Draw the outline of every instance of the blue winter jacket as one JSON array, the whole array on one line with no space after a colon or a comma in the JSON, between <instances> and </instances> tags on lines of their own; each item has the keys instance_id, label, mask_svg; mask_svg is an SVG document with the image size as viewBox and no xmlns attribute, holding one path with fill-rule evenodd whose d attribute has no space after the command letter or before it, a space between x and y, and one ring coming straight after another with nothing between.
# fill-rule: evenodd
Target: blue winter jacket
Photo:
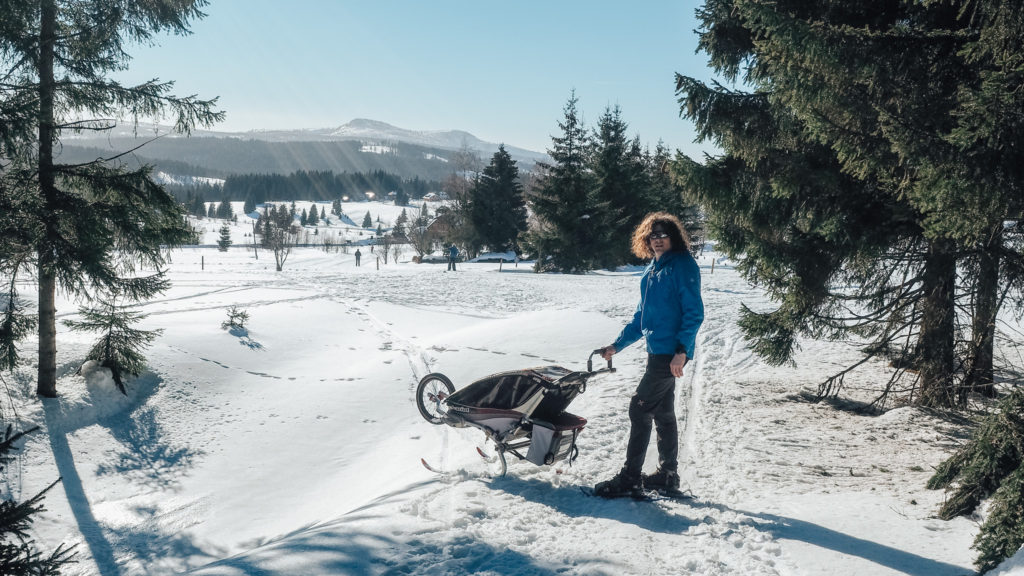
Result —
<instances>
[{"instance_id":1,"label":"blue winter jacket","mask_svg":"<svg viewBox=\"0 0 1024 576\"><path fill-rule=\"evenodd\" d=\"M640 282L641 298L632 320L623 329L612 346L619 352L642 337L646 338L647 352L651 354L674 354L684 351L688 358L693 358L697 331L704 320L704 311L700 291L700 278L699 267L688 251L671 251L662 254L660 258L651 262L645 270Z\"/></svg>"}]
</instances>

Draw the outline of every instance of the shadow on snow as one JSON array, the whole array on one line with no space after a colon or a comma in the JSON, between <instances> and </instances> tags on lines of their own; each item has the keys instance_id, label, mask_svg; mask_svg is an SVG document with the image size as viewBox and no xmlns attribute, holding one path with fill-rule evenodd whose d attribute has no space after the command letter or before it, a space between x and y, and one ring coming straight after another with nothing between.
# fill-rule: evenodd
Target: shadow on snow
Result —
<instances>
[{"instance_id":1,"label":"shadow on snow","mask_svg":"<svg viewBox=\"0 0 1024 576\"><path fill-rule=\"evenodd\" d=\"M133 554L129 560L156 561L177 558L209 557L186 537L138 527L124 530L106 525L95 516L81 476L75 462L75 453L68 440L76 430L97 423L108 429L123 447L115 464L99 466L98 475L123 474L130 480L158 488L173 486L176 478L185 472L199 452L171 445L157 423L153 408L146 408L132 412L132 406L116 414L106 415L92 420L69 414L62 398L42 400L45 421L53 454L71 512L100 576L120 576L122 572L115 549L130 549ZM134 406L145 405L146 399L155 393L162 381L158 376L148 373L133 381L136 392L132 400ZM138 507L133 512L141 516L152 517L157 511ZM95 403L102 403L106 399L100 398Z\"/></svg>"},{"instance_id":2,"label":"shadow on snow","mask_svg":"<svg viewBox=\"0 0 1024 576\"><path fill-rule=\"evenodd\" d=\"M732 512L751 519L739 522L771 535L774 539L799 541L848 556L860 558L912 576L960 575L973 572L964 567L935 560L896 548L839 532L811 522L770 514L735 510L723 505L695 499L666 508L651 502L636 502L627 498L607 500L584 495L577 486L554 486L541 480L507 477L491 480L491 487L549 507L571 517L599 517L632 524L652 532L675 534L683 534L693 525L714 520L701 513L701 509L713 509L723 512ZM702 518L696 521L682 514L689 512Z\"/></svg>"}]
</instances>

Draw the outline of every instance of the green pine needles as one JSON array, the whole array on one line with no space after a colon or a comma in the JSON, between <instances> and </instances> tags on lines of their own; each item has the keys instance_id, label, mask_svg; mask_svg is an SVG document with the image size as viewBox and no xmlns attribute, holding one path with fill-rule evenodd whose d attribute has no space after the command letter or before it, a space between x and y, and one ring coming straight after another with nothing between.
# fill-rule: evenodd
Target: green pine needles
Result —
<instances>
[{"instance_id":1,"label":"green pine needles","mask_svg":"<svg viewBox=\"0 0 1024 576\"><path fill-rule=\"evenodd\" d=\"M245 309L240 309L236 306L232 306L227 309L227 314L228 318L221 325L221 329L230 330L245 331L245 324L249 319L249 314Z\"/></svg>"},{"instance_id":2,"label":"green pine needles","mask_svg":"<svg viewBox=\"0 0 1024 576\"><path fill-rule=\"evenodd\" d=\"M980 551L976 564L983 573L996 567L1001 561L1017 552L1024 543L1024 391L1016 390L999 402L997 409L982 419L969 442L940 466L926 486L931 489L945 488L952 492L939 512L940 518L947 520L957 516L972 514L985 498L992 498L988 514L974 543L974 547Z\"/></svg>"},{"instance_id":3,"label":"green pine needles","mask_svg":"<svg viewBox=\"0 0 1024 576\"><path fill-rule=\"evenodd\" d=\"M0 504L0 574L7 576L55 576L60 574L61 566L73 562L76 553L73 546L67 547L62 544L49 554L45 555L35 548L29 530L36 514L44 510L42 503L45 494L57 484L58 480L27 501L17 503L12 499L4 499ZM16 433L9 423L0 435L0 472L6 472L4 465L11 459L7 454L15 448L15 443L24 436L38 430L38 427ZM4 422L0 416L0 425Z\"/></svg>"},{"instance_id":4,"label":"green pine needles","mask_svg":"<svg viewBox=\"0 0 1024 576\"><path fill-rule=\"evenodd\" d=\"M103 367L110 369L115 383L120 391L125 395L124 377L128 375L137 376L145 369L145 359L143 352L163 330L146 331L132 327L146 316L136 311L132 305L121 305L116 303L117 297L111 297L98 306L80 309L82 320L67 320L63 323L73 330L98 333L100 337L87 354L86 359L96 361Z\"/></svg>"},{"instance_id":5,"label":"green pine needles","mask_svg":"<svg viewBox=\"0 0 1024 576\"><path fill-rule=\"evenodd\" d=\"M219 237L217 242L219 251L226 252L233 243L231 236L231 230L228 224L225 222L221 227L219 231Z\"/></svg>"}]
</instances>

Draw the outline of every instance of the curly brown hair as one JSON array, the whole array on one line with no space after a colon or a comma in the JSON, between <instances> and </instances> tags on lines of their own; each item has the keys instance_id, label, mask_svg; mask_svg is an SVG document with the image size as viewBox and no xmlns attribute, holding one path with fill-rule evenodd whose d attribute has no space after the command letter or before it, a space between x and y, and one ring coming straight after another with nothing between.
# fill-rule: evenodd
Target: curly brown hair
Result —
<instances>
[{"instance_id":1,"label":"curly brown hair","mask_svg":"<svg viewBox=\"0 0 1024 576\"><path fill-rule=\"evenodd\" d=\"M677 217L667 212L655 212L647 215L641 223L637 226L632 235L631 246L632 253L643 259L653 258L654 254L650 247L648 237L655 225L660 224L667 229L671 243L671 251L690 251L690 240L685 228Z\"/></svg>"}]
</instances>

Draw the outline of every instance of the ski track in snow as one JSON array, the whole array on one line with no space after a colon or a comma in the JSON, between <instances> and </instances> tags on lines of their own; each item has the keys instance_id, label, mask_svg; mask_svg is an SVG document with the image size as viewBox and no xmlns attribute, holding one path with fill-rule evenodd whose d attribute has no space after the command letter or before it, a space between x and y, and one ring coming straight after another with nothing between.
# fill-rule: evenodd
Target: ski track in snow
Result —
<instances>
[{"instance_id":1,"label":"ski track in snow","mask_svg":"<svg viewBox=\"0 0 1024 576\"><path fill-rule=\"evenodd\" d=\"M287 263L285 273L269 273L242 262L231 281L177 263L170 268L175 286L165 297L145 305L155 327L171 316L242 306L256 318L292 306L305 311L318 302L330 303L337 311L393 369L404 361L396 376L410 401L392 408L417 424L378 438L381 445L418 445L429 462L447 473L410 475L407 486L387 492L339 516L320 517L285 534L265 534L245 550L209 547L152 565L127 547L116 550L125 575L145 565L153 574L188 573L212 575L259 574L552 574L623 575L638 574L777 575L854 572L808 570L789 541L811 540L806 533L832 534L832 530L791 516L784 503L805 495L824 495L864 489L866 475L879 487L920 500L922 505L899 513L927 522L942 494L921 492L928 472L916 463L935 462L956 443L956 432L927 414L907 408L873 419L798 400L793 394L815 385L837 357L809 343L798 368L768 368L749 351L735 326L739 301L753 308L768 305L762 293L745 286L728 266L702 266L706 320L698 336L697 353L677 385L682 481L696 496L695 500L638 502L587 497L578 489L614 474L622 464L628 430L627 403L646 362L642 341L614 357L618 372L597 377L569 409L590 421L579 440L580 458L571 466L538 467L509 458L509 475L495 479L473 448L485 442L479 431L424 424L410 400L420 377L473 355L475 365L528 366L540 363L580 367L579 353L611 342L616 332L577 335L577 341L534 342L529 333L498 342L412 324L417 313L449 315L468 331L488 322L513 322L527 314L595 314L621 328L636 306L638 273L594 274L569 278L528 273L500 274L489 268L466 266L455 275L428 268L335 271L338 255L306 254ZM248 367L246 356L221 357L180 344L165 345L166 373L160 390L178 403L205 407L211 434L249 416L229 406L216 406L222 397L207 396L188 380L196 362L271 382L296 380L288 371ZM133 529L137 533L177 532L197 526L197 515L210 504L207 496L187 497ZM856 566L882 566L868 574L930 573L901 570L881 552ZM241 353L264 354L261 333L239 338ZM85 561L71 574L119 574L117 569ZM360 377L319 378L325 384L378 386ZM877 458L877 449L898 437L901 442L898 458ZM300 557L313 543L335 559L330 563ZM827 558L842 559L845 548L820 544ZM955 574L952 565L928 560L942 574ZM827 428L832 418L836 433L825 438L811 436ZM940 536L950 528L935 521L928 529ZM178 425L167 424L184 438L198 438ZM657 466L653 442L645 469Z\"/></svg>"}]
</instances>

